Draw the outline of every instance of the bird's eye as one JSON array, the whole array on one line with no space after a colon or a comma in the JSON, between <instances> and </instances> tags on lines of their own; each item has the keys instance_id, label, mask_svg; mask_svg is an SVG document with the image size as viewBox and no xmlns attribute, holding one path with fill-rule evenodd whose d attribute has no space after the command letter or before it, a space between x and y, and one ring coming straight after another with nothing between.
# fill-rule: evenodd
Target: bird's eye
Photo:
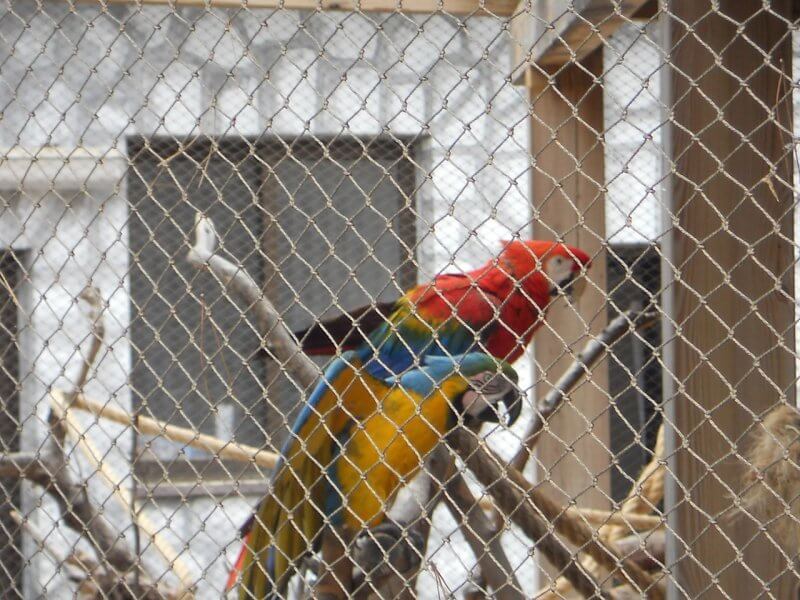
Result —
<instances>
[{"instance_id":1,"label":"bird's eye","mask_svg":"<svg viewBox=\"0 0 800 600\"><path fill-rule=\"evenodd\" d=\"M479 383L479 388L481 392L489 396L502 393L507 387L507 383L502 375L487 373L481 380Z\"/></svg>"}]
</instances>

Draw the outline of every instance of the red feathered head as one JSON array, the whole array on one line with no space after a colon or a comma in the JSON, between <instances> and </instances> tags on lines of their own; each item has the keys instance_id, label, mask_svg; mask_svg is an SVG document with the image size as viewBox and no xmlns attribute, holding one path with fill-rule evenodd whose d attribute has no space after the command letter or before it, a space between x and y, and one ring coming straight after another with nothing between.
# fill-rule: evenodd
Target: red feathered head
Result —
<instances>
[{"instance_id":1,"label":"red feathered head","mask_svg":"<svg viewBox=\"0 0 800 600\"><path fill-rule=\"evenodd\" d=\"M532 292L545 292L549 295L555 295L560 290L567 290L583 269L589 268L592 260L587 253L576 247L551 241L533 240L513 240L506 243L499 258L499 265L514 279L522 283L525 288Z\"/></svg>"}]
</instances>

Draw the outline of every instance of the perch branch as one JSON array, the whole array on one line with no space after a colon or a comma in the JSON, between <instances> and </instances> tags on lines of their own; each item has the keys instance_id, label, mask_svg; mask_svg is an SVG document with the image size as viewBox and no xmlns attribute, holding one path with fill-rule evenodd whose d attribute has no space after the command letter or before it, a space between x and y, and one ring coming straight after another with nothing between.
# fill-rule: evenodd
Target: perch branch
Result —
<instances>
[{"instance_id":1,"label":"perch branch","mask_svg":"<svg viewBox=\"0 0 800 600\"><path fill-rule=\"evenodd\" d=\"M91 326L91 345L70 393L61 393L54 390L51 394L51 416L55 416L62 444L66 435L71 435L80 451L112 490L112 495L125 510L129 512L135 526L145 532L150 538L154 547L162 556L181 582L181 593L193 586L191 571L185 561L165 537L161 528L146 515L137 511L133 496L128 488L123 485L124 477L115 471L109 461L103 459L104 454L94 444L82 425L71 411L80 401L84 400L84 389L104 343L106 331L104 310L105 304L99 290L93 286L86 286L78 297L89 305ZM132 419L129 425L135 425Z\"/></svg>"},{"instance_id":2,"label":"perch branch","mask_svg":"<svg viewBox=\"0 0 800 600\"><path fill-rule=\"evenodd\" d=\"M540 516L540 512L528 501L524 491L528 486L521 487L503 473L497 461L489 457L486 450L479 445L475 435L460 427L448 435L447 441L490 494L494 497L504 514L508 515L539 548L552 564L570 581L574 588L586 598L602 597L609 598L594 578L577 562L569 551L551 531L548 523Z\"/></svg>"},{"instance_id":3,"label":"perch branch","mask_svg":"<svg viewBox=\"0 0 800 600\"><path fill-rule=\"evenodd\" d=\"M642 470L622 504L621 509L623 516L632 518L637 516L651 513L662 500L664 493L664 483L665 467L663 462L664 454L664 428L662 424L659 428L652 458ZM600 530L612 541L618 539L627 534L622 527L609 527L606 531Z\"/></svg>"},{"instance_id":4,"label":"perch branch","mask_svg":"<svg viewBox=\"0 0 800 600\"><path fill-rule=\"evenodd\" d=\"M662 569L665 562L666 538L664 527L652 532L644 537L636 535L621 538L614 543L620 553L629 557L647 571Z\"/></svg>"},{"instance_id":5,"label":"perch branch","mask_svg":"<svg viewBox=\"0 0 800 600\"><path fill-rule=\"evenodd\" d=\"M125 510L129 511L134 522L151 540L154 548L159 552L181 583L182 591L190 589L194 584L194 578L184 558L164 536L163 528L154 522L146 513L138 512L136 502L129 488L123 484L125 477L117 472L108 461L103 459L104 455L93 443L85 428L75 417L73 413L65 409L67 398L63 392L52 390L51 399L54 410L59 411L66 427L67 435L73 438L77 447L92 466L95 473L100 475L112 491L112 495ZM84 401L84 394L73 395L72 408L81 408Z\"/></svg>"},{"instance_id":6,"label":"perch branch","mask_svg":"<svg viewBox=\"0 0 800 600\"><path fill-rule=\"evenodd\" d=\"M623 312L610 322L599 335L590 339L572 364L559 379L550 391L538 402L530 425L520 449L511 461L511 465L519 471L523 470L539 438L539 434L548 418L557 410L568 395L581 380L618 340L631 331L647 328L656 322L659 314L655 311L644 311L637 307L633 307Z\"/></svg>"},{"instance_id":7,"label":"perch branch","mask_svg":"<svg viewBox=\"0 0 800 600\"><path fill-rule=\"evenodd\" d=\"M85 301L90 308L91 328L91 337L92 339L88 353L82 363L81 369L76 380L74 387L73 395L77 395L83 392L92 370L96 362L104 341L106 332L103 314L103 302L99 290L95 287L87 285L78 297Z\"/></svg>"},{"instance_id":8,"label":"perch branch","mask_svg":"<svg viewBox=\"0 0 800 600\"><path fill-rule=\"evenodd\" d=\"M371 600L379 596L374 591L380 589L380 596L397 598L399 600L413 600L416 596L415 592L417 579L425 558L431 527L430 517L435 509L441 497L442 482L447 479L450 457L445 446L439 445L430 454L425 461L423 470L410 482L400 489L387 513L387 518L397 523L410 524L409 533L417 535L422 541L419 557L419 564L412 573L403 573L394 567L382 570L386 573L381 579L376 578L375 573L370 573L370 580L356 590L355 598ZM359 565L359 560L354 555L354 562ZM409 548L409 552L415 551Z\"/></svg>"},{"instance_id":9,"label":"perch branch","mask_svg":"<svg viewBox=\"0 0 800 600\"><path fill-rule=\"evenodd\" d=\"M452 517L460 526L465 539L472 551L486 582L494 592L493 596L501 600L518 600L523 597L522 588L502 546L497 530L493 525L489 516L484 513L460 472L456 468L452 455L445 446L439 445L426 460L425 467L429 484L427 492L427 510L417 510L413 516L403 515L399 520L406 523L415 522L414 528L426 542L430 528L430 518L439 502L443 500ZM423 508L424 503L418 499L402 497L407 488L403 488L394 505L402 503L406 507ZM393 514L395 505L387 516L398 520ZM406 592L414 586L407 586Z\"/></svg>"},{"instance_id":10,"label":"perch branch","mask_svg":"<svg viewBox=\"0 0 800 600\"><path fill-rule=\"evenodd\" d=\"M74 397L71 406L112 422L122 425L136 427L140 434L159 436L180 444L184 444L207 452L219 458L243 462L251 462L266 468L273 468L277 460L277 454L247 445L223 440L209 435L200 433L192 429L175 426L149 417L141 416L135 419L131 414L113 406L89 399L83 393Z\"/></svg>"},{"instance_id":11,"label":"perch branch","mask_svg":"<svg viewBox=\"0 0 800 600\"><path fill-rule=\"evenodd\" d=\"M37 466L31 466L19 472L19 477L24 477L40 485L56 500L67 526L86 538L94 548L100 560L106 562L114 570L125 574L141 566L120 537L116 534L105 519L91 503L86 485L75 480L69 467L64 446L67 430L62 412L51 410L48 420L50 428L50 436L43 451L39 453ZM104 333L99 306L99 295L94 288L88 287L81 294L81 298L89 302L92 312L92 342L89 352L84 360L75 385L75 393L83 388L99 353Z\"/></svg>"},{"instance_id":12,"label":"perch branch","mask_svg":"<svg viewBox=\"0 0 800 600\"><path fill-rule=\"evenodd\" d=\"M618 511L608 511L599 509L571 507L566 511L571 518L585 520L589 525L602 526L611 525L620 527L624 531L648 531L659 527L664 524L661 517L653 515L637 514L633 513L629 514Z\"/></svg>"},{"instance_id":13,"label":"perch branch","mask_svg":"<svg viewBox=\"0 0 800 600\"><path fill-rule=\"evenodd\" d=\"M54 562L59 565L65 565L70 573L68 576L70 580L77 581L83 580L98 568L97 563L92 559L79 553L68 554L62 548L58 546L34 524L31 520L24 517L16 510L10 510L9 515L19 528L24 529L39 549L50 555Z\"/></svg>"},{"instance_id":14,"label":"perch branch","mask_svg":"<svg viewBox=\"0 0 800 600\"><path fill-rule=\"evenodd\" d=\"M566 509L567 514L574 519L581 519L590 525L599 527L606 526L618 526L627 532L650 531L663 525L663 520L660 516L607 510L573 506ZM496 513L496 504L488 497L480 499L480 506L491 513Z\"/></svg>"},{"instance_id":15,"label":"perch branch","mask_svg":"<svg viewBox=\"0 0 800 600\"><path fill-rule=\"evenodd\" d=\"M270 301L262 294L254 280L243 269L215 253L217 248L217 235L210 219L198 214L195 222L194 243L187 256L187 260L196 267L208 269L226 287L236 294L254 310L266 345L283 365L285 372L303 387L307 389L312 387L318 378L320 372L312 360L301 350L293 336L284 325L277 311ZM483 568L492 569L491 564L496 569L496 562L503 560L509 563L502 548L497 544L497 554L490 558L484 550L477 557ZM477 511L472 513L475 520L486 517ZM477 502L471 497L464 499L471 506ZM511 576L511 572L503 576L503 583L507 582ZM467 535L468 527L462 526ZM456 472L456 477L462 476Z\"/></svg>"},{"instance_id":16,"label":"perch branch","mask_svg":"<svg viewBox=\"0 0 800 600\"><path fill-rule=\"evenodd\" d=\"M143 598L171 596L160 589L135 555L130 551L123 537L112 528L98 509L92 503L86 482L75 480L67 458L65 442L74 418L67 410L68 403L81 392L89 378L103 344L105 329L102 317L102 302L99 292L94 287L86 287L79 297L88 303L91 310L91 344L88 352L84 358L72 392L63 398L63 404L52 405L48 419L50 434L42 450L36 457L36 463L23 456L11 456L11 465L7 462L3 468L23 465L22 459L26 459L25 468L19 471L18 476L23 477L43 487L56 501L66 525L88 541L95 551L99 562L97 568L80 584L83 590L87 585L101 595L115 595L114 590L123 590ZM89 443L85 436L80 436L79 445Z\"/></svg>"},{"instance_id":17,"label":"perch branch","mask_svg":"<svg viewBox=\"0 0 800 600\"><path fill-rule=\"evenodd\" d=\"M38 454L27 452L12 452L14 453L0 454L0 477L17 478L23 478L33 482L39 479L47 480L49 477Z\"/></svg>"},{"instance_id":18,"label":"perch branch","mask_svg":"<svg viewBox=\"0 0 800 600\"><path fill-rule=\"evenodd\" d=\"M84 300L90 308L91 328L91 344L87 355L83 358L80 371L75 381L71 395L72 398L82 391L88 380L101 348L105 334L105 328L102 316L102 301L99 291L94 286L86 286L79 295L79 299ZM48 422L53 443L53 457L58 456L66 467L65 447L66 429L63 419L64 414L57 414L51 410L48 417Z\"/></svg>"},{"instance_id":19,"label":"perch branch","mask_svg":"<svg viewBox=\"0 0 800 600\"><path fill-rule=\"evenodd\" d=\"M663 463L664 445L664 433L663 424L659 429L653 455L650 461L643 469L622 504L620 515L627 520L632 520L646 516L651 519L658 519L658 526L663 526L663 518L656 516L645 515L652 511L662 499L664 490L664 477L665 471ZM556 600L564 597L570 590L572 584L560 576L552 589L542 590L536 595L543 600ZM613 543L625 535L627 528L610 522L599 528L598 536L608 543ZM596 562L587 557L584 561L585 566L595 574L599 569ZM633 539L640 539L636 535Z\"/></svg>"},{"instance_id":20,"label":"perch branch","mask_svg":"<svg viewBox=\"0 0 800 600\"><path fill-rule=\"evenodd\" d=\"M571 519L562 508L535 488L512 465L503 470L498 466L503 464L491 451L479 444L477 439L462 427L448 435L448 441L486 489L491 493L504 513L512 518L533 540L538 541L549 533L547 525L541 519L540 514L561 534L589 555L607 571L612 574L617 571L649 597L655 599L662 598L661 590L655 584L653 578L631 561L620 557L616 551L600 541L583 522ZM576 571L574 562L569 571L563 564L563 555L553 554L553 544L542 544L542 549L557 568L561 569L575 589L584 595L588 591L587 580L593 586L597 584L582 568ZM516 520L524 514L529 515L525 523ZM560 545L560 550L573 559ZM577 572L583 574L584 578L576 577Z\"/></svg>"},{"instance_id":21,"label":"perch branch","mask_svg":"<svg viewBox=\"0 0 800 600\"><path fill-rule=\"evenodd\" d=\"M273 468L277 458L276 454L249 446L226 441L185 428L178 427L150 418L140 416L138 422L140 433L159 436L203 450L225 459L241 462L252 462L266 468ZM446 474L435 466L439 462L435 461L426 465L426 470L434 480L430 485L435 486L447 480L448 508L458 520L467 515L467 527L484 539L491 540L494 529L488 519L479 519L472 516L473 497L462 478L449 480ZM657 516L628 511L623 512L586 508L571 507L565 510L572 519L584 519L587 523L597 526L618 526L623 531L650 531L662 525L662 519ZM74 398L72 407L122 425L133 426L133 417L123 410L89 399L82 393ZM507 565L499 565L493 560L494 569L488 569L489 575L487 581L495 590L500 584L520 589L514 583L513 578L506 582L510 570L504 571ZM473 535L471 545L474 551L480 550L480 554L484 554L486 545ZM479 503L482 509L493 510L495 506L490 498L482 498ZM640 479L642 487L651 480L643 475ZM415 521L414 517L399 519L408 522ZM427 531L420 531L423 539L427 539ZM427 519L419 519L419 524L428 524ZM115 478L106 478L113 485ZM64 394L56 390L53 395ZM141 528L147 532L147 526Z\"/></svg>"},{"instance_id":22,"label":"perch branch","mask_svg":"<svg viewBox=\"0 0 800 600\"><path fill-rule=\"evenodd\" d=\"M99 559L106 562L115 570L122 573L127 573L138 566L138 562L123 542L122 538L114 532L105 519L92 505L85 485L74 480L68 466L62 458L50 448L36 455L25 453L16 453L0 456L0 475L23 478L42 487L58 504L66 525L87 539L94 548Z\"/></svg>"},{"instance_id":23,"label":"perch branch","mask_svg":"<svg viewBox=\"0 0 800 600\"><path fill-rule=\"evenodd\" d=\"M431 454L425 464L428 487L421 496L428 501L404 497L417 480L401 490L388 514L389 518L406 523L414 523L413 527L426 542L430 529L430 518L439 502L443 501L454 520L459 523L465 539L473 553L486 582L492 589L495 597L501 600L518 600L523 597L522 588L501 544L497 529L480 506L460 472L456 469L453 456L444 445L439 445ZM397 505L402 505L407 512L398 517L395 513ZM413 516L408 514L409 505L415 509ZM406 592L414 587L408 586Z\"/></svg>"},{"instance_id":24,"label":"perch branch","mask_svg":"<svg viewBox=\"0 0 800 600\"><path fill-rule=\"evenodd\" d=\"M195 221L195 239L186 259L197 268L205 268L218 278L222 285L239 295L254 311L265 339L266 346L283 366L286 372L304 388L311 388L319 377L319 371L316 365L299 347L291 332L287 329L274 306L261 292L257 284L243 268L232 263L216 253L218 239L213 224L208 217L198 214Z\"/></svg>"},{"instance_id":25,"label":"perch branch","mask_svg":"<svg viewBox=\"0 0 800 600\"><path fill-rule=\"evenodd\" d=\"M448 457L450 465L451 474L445 488L444 500L449 511L457 523L462 523L462 533L476 558L483 577L493 592L493 597L513 599L524 597L520 584L503 548L497 529L476 500L463 477L456 469L452 457Z\"/></svg>"}]
</instances>

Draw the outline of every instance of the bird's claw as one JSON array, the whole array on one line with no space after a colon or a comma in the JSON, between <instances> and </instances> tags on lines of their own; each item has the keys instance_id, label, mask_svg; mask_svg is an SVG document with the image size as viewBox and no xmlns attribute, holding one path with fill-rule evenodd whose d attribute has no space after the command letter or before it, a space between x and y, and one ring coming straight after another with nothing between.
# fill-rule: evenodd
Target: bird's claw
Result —
<instances>
[{"instance_id":1,"label":"bird's claw","mask_svg":"<svg viewBox=\"0 0 800 600\"><path fill-rule=\"evenodd\" d=\"M418 532L409 527L403 527L396 523L387 521L375 527L363 530L354 540L353 555L354 562L364 573L368 573L371 577L376 578L393 573L403 574L416 572L419 568L424 554L424 541Z\"/></svg>"}]
</instances>

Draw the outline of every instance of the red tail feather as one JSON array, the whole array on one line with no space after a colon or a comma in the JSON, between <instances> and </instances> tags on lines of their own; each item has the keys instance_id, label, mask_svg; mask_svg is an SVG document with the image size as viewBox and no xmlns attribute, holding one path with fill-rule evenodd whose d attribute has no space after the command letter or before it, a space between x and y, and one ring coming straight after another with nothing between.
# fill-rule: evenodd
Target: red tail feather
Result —
<instances>
[{"instance_id":1,"label":"red tail feather","mask_svg":"<svg viewBox=\"0 0 800 600\"><path fill-rule=\"evenodd\" d=\"M225 587L226 591L230 591L236 584L242 572L244 561L248 548L250 537L249 531L243 538L241 549L235 563L230 572Z\"/></svg>"}]
</instances>

